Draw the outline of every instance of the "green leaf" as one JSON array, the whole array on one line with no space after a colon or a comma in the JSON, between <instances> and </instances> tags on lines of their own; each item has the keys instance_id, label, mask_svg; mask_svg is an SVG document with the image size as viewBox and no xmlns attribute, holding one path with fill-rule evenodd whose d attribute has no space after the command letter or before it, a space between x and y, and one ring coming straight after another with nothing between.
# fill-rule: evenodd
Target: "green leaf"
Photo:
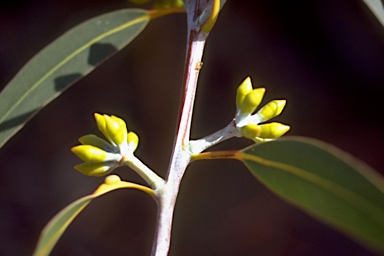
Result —
<instances>
[{"instance_id":1,"label":"green leaf","mask_svg":"<svg viewBox=\"0 0 384 256\"><path fill-rule=\"evenodd\" d=\"M43 230L40 237L36 248L32 256L42 256L49 255L58 240L69 225L80 212L94 199L104 194L112 191L117 189L128 188L132 188L141 190L147 193L152 196L154 196L153 190L143 186L128 182L121 181L114 174L106 178L106 183L103 184L92 194L81 198L72 203L58 213L46 226ZM112 179L116 179L112 182L108 182L107 179Z\"/></svg>"},{"instance_id":2,"label":"green leaf","mask_svg":"<svg viewBox=\"0 0 384 256\"><path fill-rule=\"evenodd\" d=\"M383 1L381 0L363 0L366 5L368 6L371 11L376 17L383 26L384 26L384 14Z\"/></svg>"},{"instance_id":3,"label":"green leaf","mask_svg":"<svg viewBox=\"0 0 384 256\"><path fill-rule=\"evenodd\" d=\"M254 176L279 196L313 216L355 239L375 249L384 251L384 181L382 176L360 161L328 144L311 139L297 138L285 138L279 140L249 147L237 153L235 158L244 162Z\"/></svg>"},{"instance_id":4,"label":"green leaf","mask_svg":"<svg viewBox=\"0 0 384 256\"><path fill-rule=\"evenodd\" d=\"M67 32L45 48L34 57L21 69L0 94L0 147L6 143L14 134L24 126L27 121L43 107L58 96L73 83L93 70L98 65L113 54L120 50L135 38L146 26L152 17L150 12L138 9L124 9L99 16L84 22Z\"/></svg>"},{"instance_id":5,"label":"green leaf","mask_svg":"<svg viewBox=\"0 0 384 256\"><path fill-rule=\"evenodd\" d=\"M51 251L55 245L62 234L73 220L91 201L96 196L90 195L79 199L69 205L57 214L48 224L45 228L39 240L38 245L33 255L36 256L49 255Z\"/></svg>"}]
</instances>

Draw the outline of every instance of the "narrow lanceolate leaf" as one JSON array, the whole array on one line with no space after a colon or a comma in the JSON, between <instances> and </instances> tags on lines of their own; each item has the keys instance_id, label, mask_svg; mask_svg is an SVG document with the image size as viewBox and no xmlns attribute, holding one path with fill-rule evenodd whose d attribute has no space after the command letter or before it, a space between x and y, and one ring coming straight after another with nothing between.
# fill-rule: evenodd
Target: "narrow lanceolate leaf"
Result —
<instances>
[{"instance_id":1,"label":"narrow lanceolate leaf","mask_svg":"<svg viewBox=\"0 0 384 256\"><path fill-rule=\"evenodd\" d=\"M44 256L49 255L58 240L69 225L80 212L94 199L102 195L117 189L128 188L132 188L141 190L153 196L153 191L149 188L132 183L121 181L118 179L110 184L104 183L92 194L81 198L72 203L58 213L47 225L42 232L33 256Z\"/></svg>"},{"instance_id":2,"label":"narrow lanceolate leaf","mask_svg":"<svg viewBox=\"0 0 384 256\"><path fill-rule=\"evenodd\" d=\"M322 142L310 139L298 138L286 138L275 141L249 147L235 154L236 158L244 162L251 172L258 179L279 196L302 209L319 220L324 222L355 239L374 249L384 251L384 182L383 177L361 162L342 151Z\"/></svg>"},{"instance_id":3,"label":"narrow lanceolate leaf","mask_svg":"<svg viewBox=\"0 0 384 256\"><path fill-rule=\"evenodd\" d=\"M26 64L0 94L0 147L12 136L39 110L62 93L67 88L76 81L90 72L99 64L114 53L120 50L135 38L145 27L151 18L151 13L138 9L126 9L109 13L86 21L67 32L45 48Z\"/></svg>"},{"instance_id":4,"label":"narrow lanceolate leaf","mask_svg":"<svg viewBox=\"0 0 384 256\"><path fill-rule=\"evenodd\" d=\"M381 0L363 0L364 2L368 7L371 11L376 17L381 24L382 25L384 26L384 12L383 1Z\"/></svg>"}]
</instances>

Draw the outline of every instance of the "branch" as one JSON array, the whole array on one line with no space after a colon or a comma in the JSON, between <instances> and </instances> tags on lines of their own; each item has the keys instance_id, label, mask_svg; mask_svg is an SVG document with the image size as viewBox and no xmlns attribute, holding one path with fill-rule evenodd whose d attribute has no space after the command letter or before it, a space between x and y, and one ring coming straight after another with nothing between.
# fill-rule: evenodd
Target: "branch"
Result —
<instances>
[{"instance_id":1,"label":"branch","mask_svg":"<svg viewBox=\"0 0 384 256\"><path fill-rule=\"evenodd\" d=\"M157 198L158 208L157 227L152 252L152 256L167 256L170 245L173 214L176 200L179 190L180 183L187 167L191 159L191 153L188 148L192 115L195 96L198 78L202 62L201 63L205 43L208 33L201 31L200 26L197 21L203 12L208 6L209 0L190 0L185 3L188 27L187 30L188 36L185 69L183 84L183 92L175 141L172 155L168 171L168 177L165 185L155 191ZM209 4L219 1L215 0Z\"/></svg>"}]
</instances>

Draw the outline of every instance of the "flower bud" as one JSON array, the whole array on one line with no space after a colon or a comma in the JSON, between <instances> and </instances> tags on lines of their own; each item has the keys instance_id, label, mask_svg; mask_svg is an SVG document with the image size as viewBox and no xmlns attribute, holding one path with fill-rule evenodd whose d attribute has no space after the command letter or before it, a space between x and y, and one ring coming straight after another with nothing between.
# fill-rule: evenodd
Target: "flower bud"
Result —
<instances>
[{"instance_id":1,"label":"flower bud","mask_svg":"<svg viewBox=\"0 0 384 256\"><path fill-rule=\"evenodd\" d=\"M106 124L105 115L100 115L102 114L95 113L94 115L98 128L107 139L111 142L113 142L112 141L107 131Z\"/></svg>"},{"instance_id":2,"label":"flower bud","mask_svg":"<svg viewBox=\"0 0 384 256\"><path fill-rule=\"evenodd\" d=\"M253 139L259 135L261 131L259 125L255 124L249 124L240 128L240 133L245 137L249 139Z\"/></svg>"},{"instance_id":3,"label":"flower bud","mask_svg":"<svg viewBox=\"0 0 384 256\"><path fill-rule=\"evenodd\" d=\"M275 122L271 122L273 123L270 123L259 125L261 131L258 137L265 139L275 139L280 137L286 133L290 128L291 127L280 123Z\"/></svg>"},{"instance_id":4,"label":"flower bud","mask_svg":"<svg viewBox=\"0 0 384 256\"><path fill-rule=\"evenodd\" d=\"M259 120L261 121L258 122L264 122L272 118L277 116L281 113L285 106L286 105L286 101L284 100L273 100L267 104L258 111L256 115L258 115L260 119Z\"/></svg>"},{"instance_id":5,"label":"flower bud","mask_svg":"<svg viewBox=\"0 0 384 256\"><path fill-rule=\"evenodd\" d=\"M102 149L106 151L110 151L114 148L109 143L97 136L92 134L88 134L79 138L80 143L84 145L89 145Z\"/></svg>"},{"instance_id":6,"label":"flower bud","mask_svg":"<svg viewBox=\"0 0 384 256\"><path fill-rule=\"evenodd\" d=\"M113 143L117 145L121 145L121 144L126 142L127 130L125 122L121 119L117 117L113 116L111 117L107 115L104 115L104 116L106 123L106 130L109 136Z\"/></svg>"},{"instance_id":7,"label":"flower bud","mask_svg":"<svg viewBox=\"0 0 384 256\"><path fill-rule=\"evenodd\" d=\"M117 122L122 127L120 128L124 130L127 131L127 127L125 121L122 119L116 116L112 115L111 118Z\"/></svg>"},{"instance_id":8,"label":"flower bud","mask_svg":"<svg viewBox=\"0 0 384 256\"><path fill-rule=\"evenodd\" d=\"M105 184L110 185L116 184L120 182L121 180L119 176L115 175L110 175L106 177L104 181Z\"/></svg>"},{"instance_id":9,"label":"flower bud","mask_svg":"<svg viewBox=\"0 0 384 256\"><path fill-rule=\"evenodd\" d=\"M171 4L169 0L157 0L153 5L153 9L157 9L170 8L171 6Z\"/></svg>"},{"instance_id":10,"label":"flower bud","mask_svg":"<svg viewBox=\"0 0 384 256\"><path fill-rule=\"evenodd\" d=\"M71 151L77 155L80 159L86 162L98 162L98 163L106 161L117 160L114 154L109 153L99 148L89 145L80 145L72 148Z\"/></svg>"},{"instance_id":11,"label":"flower bud","mask_svg":"<svg viewBox=\"0 0 384 256\"><path fill-rule=\"evenodd\" d=\"M77 170L86 175L91 176L102 176L113 170L109 164L105 163L85 162L73 167Z\"/></svg>"},{"instance_id":12,"label":"flower bud","mask_svg":"<svg viewBox=\"0 0 384 256\"><path fill-rule=\"evenodd\" d=\"M135 151L138 146L139 140L139 138L136 133L132 132L129 132L127 135L127 141L128 145L132 151L133 152Z\"/></svg>"},{"instance_id":13,"label":"flower bud","mask_svg":"<svg viewBox=\"0 0 384 256\"><path fill-rule=\"evenodd\" d=\"M182 0L174 0L172 6L172 7L179 8L183 7L184 5L184 1Z\"/></svg>"},{"instance_id":14,"label":"flower bud","mask_svg":"<svg viewBox=\"0 0 384 256\"><path fill-rule=\"evenodd\" d=\"M265 90L264 88L259 88L253 90L247 94L242 102L241 101L240 107L241 115L244 116L252 114L254 111L258 106L262 100L263 96L264 96Z\"/></svg>"},{"instance_id":15,"label":"flower bud","mask_svg":"<svg viewBox=\"0 0 384 256\"><path fill-rule=\"evenodd\" d=\"M244 99L246 95L252 91L252 85L250 77L247 77L240 85L237 89L236 100L236 104L238 108L239 108Z\"/></svg>"}]
</instances>

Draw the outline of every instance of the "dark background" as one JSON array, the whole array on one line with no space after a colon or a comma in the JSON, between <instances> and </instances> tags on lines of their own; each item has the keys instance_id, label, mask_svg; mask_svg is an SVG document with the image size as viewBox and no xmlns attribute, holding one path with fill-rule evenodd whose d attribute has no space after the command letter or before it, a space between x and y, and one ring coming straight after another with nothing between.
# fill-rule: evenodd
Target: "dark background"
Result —
<instances>
[{"instance_id":1,"label":"dark background","mask_svg":"<svg viewBox=\"0 0 384 256\"><path fill-rule=\"evenodd\" d=\"M383 173L384 165L382 148L384 140L382 95L384 78L384 30L360 0L275 1L228 0L207 43L197 95L191 138L200 138L223 127L234 117L236 88L246 76L251 76L255 86L262 86L268 88L263 104L272 99L285 98L288 102L286 109L277 120L291 125L290 135L307 136L329 142L359 158ZM129 129L139 133L141 142L136 154L164 178L171 153L178 109L185 52L186 32L185 16L181 13L153 21L135 41L46 107L0 150L0 255L30 255L45 224L61 209L76 199L92 192L104 179L83 176L72 168L80 162L69 150L77 143L77 138L88 133L99 134L93 119L93 112L113 114L123 117L127 121ZM377 255L284 202L258 183L241 163L227 160L192 163L183 181L176 208L172 242L170 255L218 255L222 256L275 255ZM90 204L69 228L51 255L150 255L155 222L156 208L155 202L141 191L123 190L106 195ZM5 86L21 67L37 52L68 29L89 18L110 11L131 6L124 1L59 0L53 1L29 0L9 1L0 6L0 87ZM233 139L213 149L239 149L252 143L244 139ZM128 168L121 168L116 171L123 179L144 183L141 179Z\"/></svg>"}]
</instances>

